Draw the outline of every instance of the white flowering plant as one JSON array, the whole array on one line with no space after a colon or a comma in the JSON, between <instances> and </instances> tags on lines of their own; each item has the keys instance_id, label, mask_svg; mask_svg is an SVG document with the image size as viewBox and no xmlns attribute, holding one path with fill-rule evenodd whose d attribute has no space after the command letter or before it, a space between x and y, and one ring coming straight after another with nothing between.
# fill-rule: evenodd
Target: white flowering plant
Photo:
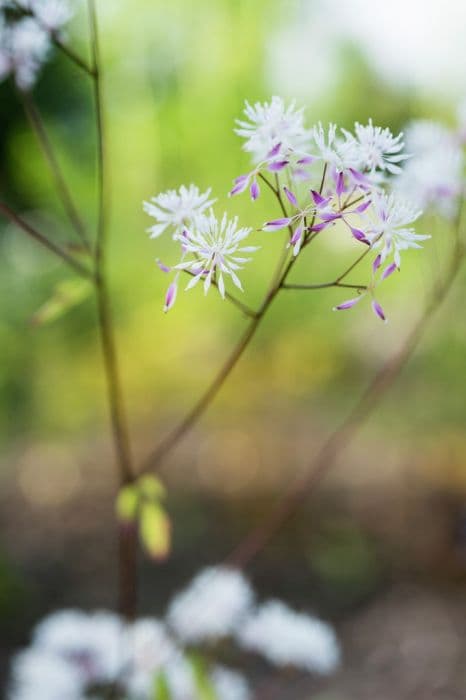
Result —
<instances>
[{"instance_id":1,"label":"white flowering plant","mask_svg":"<svg viewBox=\"0 0 466 700\"><path fill-rule=\"evenodd\" d=\"M51 615L36 627L30 647L14 658L8 700L248 700L255 692L243 674L221 665L215 655L225 640L241 654L258 654L275 667L325 674L336 669L341 654L333 628L307 614L294 611L276 599L257 604L255 594L239 568L247 565L285 522L382 395L414 349L429 318L447 294L466 254L461 229L465 184L466 106L459 107L457 123L453 128L427 121L414 121L404 133L393 134L389 127L356 122L351 131L332 123L308 125L304 109L275 95L268 102L247 103L234 129L252 162L247 171L234 177L229 198L247 194L253 203L267 196L270 216L258 223L253 212L246 225L227 212L216 212L212 189L186 184L145 199L143 209L152 220L148 230L156 251L163 235L174 252L170 264L156 256L157 269L170 278L162 307L166 313L175 306L180 285L187 290L200 287L234 305L247 320L247 328L205 393L141 465L134 463L120 378L106 266L108 235L108 180L99 36L95 0L87 2L92 59L90 63L72 50L64 29L76 10L72 0L0 0L0 80L12 80L45 154L70 223L80 242L63 246L1 200L0 214L69 267L77 278L66 280L36 317L37 322L56 317L92 292L96 297L118 478L116 524L119 540L119 613L63 611ZM370 321L388 320L380 299L382 283L401 271L404 255L421 249L431 235L419 221L424 209L442 217L452 235L452 259L433 287L433 296L400 352L384 364L344 425L331 436L303 476L299 475L273 510L222 565L203 570L170 604L163 620L137 616L137 550L138 534L146 552L158 563L170 554L171 525L166 506L166 488L152 472L205 412L243 354L278 294L288 291L341 290L342 298L333 309L346 312L366 298L375 316ZM33 97L34 87L54 49L73 62L93 84L97 141L98 220L94 235L87 229L54 152ZM354 260L328 280L292 281L297 260L304 260L315 241L331 241L341 232L355 251ZM259 306L244 301L243 270L261 265L260 251L273 238L281 238L281 255Z\"/></svg>"},{"instance_id":2,"label":"white flowering plant","mask_svg":"<svg viewBox=\"0 0 466 700\"><path fill-rule=\"evenodd\" d=\"M211 659L215 643L227 641L242 650L260 655L273 666L326 675L334 671L340 661L340 650L335 633L329 625L307 614L294 611L282 602L270 601L258 607L250 584L239 571L229 567L217 566L202 570L186 589L177 594L169 605L165 620L143 618L129 622L112 613L100 612L88 613L72 610L64 610L52 614L37 625L29 648L18 653L13 660L9 696L12 700L79 700L111 697L116 700L201 700L206 697L216 700L251 700L253 693L252 685L241 672L217 663L209 662L203 652L203 645L208 645Z\"/></svg>"}]
</instances>

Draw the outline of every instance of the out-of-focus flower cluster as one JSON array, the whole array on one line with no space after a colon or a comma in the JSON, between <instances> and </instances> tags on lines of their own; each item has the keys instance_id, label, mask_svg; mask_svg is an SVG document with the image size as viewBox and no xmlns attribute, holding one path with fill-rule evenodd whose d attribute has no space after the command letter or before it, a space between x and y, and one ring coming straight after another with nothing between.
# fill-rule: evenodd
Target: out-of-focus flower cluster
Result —
<instances>
[{"instance_id":1,"label":"out-of-focus flower cluster","mask_svg":"<svg viewBox=\"0 0 466 700\"><path fill-rule=\"evenodd\" d=\"M18 88L24 91L30 90L34 86L41 68L49 56L53 38L57 36L62 28L72 17L72 6L68 0L3 0L0 4L0 81L12 76Z\"/></svg>"},{"instance_id":2,"label":"out-of-focus flower cluster","mask_svg":"<svg viewBox=\"0 0 466 700\"><path fill-rule=\"evenodd\" d=\"M204 647L208 645L210 660L216 651L215 643L228 641L234 642L244 651L259 654L275 666L325 674L334 670L339 661L339 647L334 633L330 626L306 614L293 611L281 602L271 601L256 606L253 590L243 575L236 570L224 567L211 567L198 574L187 588L176 596L170 604L165 621L147 618L126 624L116 615L105 612L86 613L72 610L60 611L49 616L35 628L31 647L17 654L13 662L8 700L101 700L110 696L116 700L151 700L160 697L176 700L195 700L206 695L206 683L210 687L211 695L219 700L249 700L252 691L244 675L222 665L205 662L205 677L201 678L204 694L200 693L198 665Z\"/></svg>"},{"instance_id":3,"label":"out-of-focus flower cluster","mask_svg":"<svg viewBox=\"0 0 466 700\"><path fill-rule=\"evenodd\" d=\"M309 243L318 236L329 236L336 226L343 227L362 250L374 251L370 277L358 290L358 296L338 305L337 310L349 309L368 295L375 314L385 321L385 314L375 296L376 287L396 270L400 270L402 253L411 248L417 249L430 236L417 233L414 227L424 208L434 207L446 214L454 213L464 189L463 146L466 139L466 107L461 114L460 124L456 131L428 123L415 123L408 128L408 153L406 153L403 133L394 135L389 129L374 125L371 119L367 124L355 123L353 131L319 123L311 128L306 128L303 110L274 96L269 103L246 104L243 119L237 121L236 133L244 139L243 149L252 157L253 168L237 177L229 194L233 196L248 192L254 202L265 188L273 190L281 208L280 218L271 218L259 229L266 233L286 230L290 259L300 255ZM186 290L202 281L206 294L213 285L225 299L227 280L242 290L238 274L258 247L244 244L253 228L240 228L236 218L229 221L226 214L218 219L211 208L210 189L202 193L195 185L160 194L144 204L145 211L157 221L149 230L153 238L170 229L181 259L172 268L158 261L161 271L174 274L165 298L165 311L175 303L181 273L190 275Z\"/></svg>"}]
</instances>

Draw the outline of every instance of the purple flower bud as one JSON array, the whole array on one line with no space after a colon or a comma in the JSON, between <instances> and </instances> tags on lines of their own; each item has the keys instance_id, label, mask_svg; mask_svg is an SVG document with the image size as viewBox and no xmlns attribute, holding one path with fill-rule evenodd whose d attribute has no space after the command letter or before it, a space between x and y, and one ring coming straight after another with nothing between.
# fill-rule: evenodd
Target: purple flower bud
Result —
<instances>
[{"instance_id":1,"label":"purple flower bud","mask_svg":"<svg viewBox=\"0 0 466 700\"><path fill-rule=\"evenodd\" d=\"M320 213L320 218L324 221L330 223L336 220L341 218L341 214L339 213L322 213L321 215Z\"/></svg>"},{"instance_id":2,"label":"purple flower bud","mask_svg":"<svg viewBox=\"0 0 466 700\"><path fill-rule=\"evenodd\" d=\"M167 290L165 299L164 312L168 311L172 308L175 303L177 294L177 285L176 281L170 284Z\"/></svg>"},{"instance_id":3,"label":"purple flower bud","mask_svg":"<svg viewBox=\"0 0 466 700\"><path fill-rule=\"evenodd\" d=\"M303 227L299 226L294 233L290 241L290 245L292 246L296 244L300 239L302 237L303 231Z\"/></svg>"},{"instance_id":4,"label":"purple flower bud","mask_svg":"<svg viewBox=\"0 0 466 700\"><path fill-rule=\"evenodd\" d=\"M366 245L370 245L370 243L367 239L364 233L364 232L359 229L350 226L350 229L352 234L355 239L366 244Z\"/></svg>"},{"instance_id":5,"label":"purple flower bud","mask_svg":"<svg viewBox=\"0 0 466 700\"><path fill-rule=\"evenodd\" d=\"M331 196L326 198L324 197L318 192L314 190L311 190L311 195L315 205L317 209L321 209L326 207L331 200Z\"/></svg>"},{"instance_id":6,"label":"purple flower bud","mask_svg":"<svg viewBox=\"0 0 466 700\"><path fill-rule=\"evenodd\" d=\"M336 178L336 193L339 198L344 191L345 191L344 178L343 172L339 172Z\"/></svg>"},{"instance_id":7,"label":"purple flower bud","mask_svg":"<svg viewBox=\"0 0 466 700\"><path fill-rule=\"evenodd\" d=\"M337 311L338 310L346 310L351 308L355 305L361 300L362 296L360 296L343 302L335 307L334 308L333 310Z\"/></svg>"},{"instance_id":8,"label":"purple flower bud","mask_svg":"<svg viewBox=\"0 0 466 700\"><path fill-rule=\"evenodd\" d=\"M312 226L309 230L312 232L319 232L330 226L331 222L322 222L322 223Z\"/></svg>"},{"instance_id":9,"label":"purple flower bud","mask_svg":"<svg viewBox=\"0 0 466 700\"><path fill-rule=\"evenodd\" d=\"M289 161L287 160L284 160L280 161L274 161L272 162L268 165L268 169L272 172L276 172L280 171L285 167L288 165Z\"/></svg>"},{"instance_id":10,"label":"purple flower bud","mask_svg":"<svg viewBox=\"0 0 466 700\"><path fill-rule=\"evenodd\" d=\"M354 209L354 212L357 213L362 213L370 206L371 202L371 200L367 200Z\"/></svg>"},{"instance_id":11,"label":"purple flower bud","mask_svg":"<svg viewBox=\"0 0 466 700\"><path fill-rule=\"evenodd\" d=\"M268 231L276 231L281 229L289 225L292 219L285 217L268 222L263 226L263 230Z\"/></svg>"},{"instance_id":12,"label":"purple flower bud","mask_svg":"<svg viewBox=\"0 0 466 700\"><path fill-rule=\"evenodd\" d=\"M388 266L385 269L382 274L381 279L384 280L392 274L397 268L397 267L396 263L393 263Z\"/></svg>"},{"instance_id":13,"label":"purple flower bud","mask_svg":"<svg viewBox=\"0 0 466 700\"><path fill-rule=\"evenodd\" d=\"M381 256L379 253L374 260L373 263L372 268L374 274L379 268L381 264Z\"/></svg>"},{"instance_id":14,"label":"purple flower bud","mask_svg":"<svg viewBox=\"0 0 466 700\"><path fill-rule=\"evenodd\" d=\"M372 301L372 308L374 312L381 320L386 321L386 318L383 310L379 303L374 299Z\"/></svg>"},{"instance_id":15,"label":"purple flower bud","mask_svg":"<svg viewBox=\"0 0 466 700\"><path fill-rule=\"evenodd\" d=\"M296 208L298 208L298 202L296 197L293 192L289 190L286 186L283 187L284 191L287 198L292 205Z\"/></svg>"},{"instance_id":16,"label":"purple flower bud","mask_svg":"<svg viewBox=\"0 0 466 700\"><path fill-rule=\"evenodd\" d=\"M308 155L309 156L305 156L299 159L297 162L298 165L305 165L312 164L315 160L316 159L312 156Z\"/></svg>"},{"instance_id":17,"label":"purple flower bud","mask_svg":"<svg viewBox=\"0 0 466 700\"><path fill-rule=\"evenodd\" d=\"M244 192L247 187L249 180L250 175L241 175L234 180L235 185L229 193L230 197L240 193Z\"/></svg>"},{"instance_id":18,"label":"purple flower bud","mask_svg":"<svg viewBox=\"0 0 466 700\"><path fill-rule=\"evenodd\" d=\"M167 273L171 271L171 268L166 265L159 259L157 259L156 262L159 268L162 272Z\"/></svg>"},{"instance_id":19,"label":"purple flower bud","mask_svg":"<svg viewBox=\"0 0 466 700\"><path fill-rule=\"evenodd\" d=\"M267 159L276 157L280 151L281 147L282 144L279 142L267 153L266 157Z\"/></svg>"},{"instance_id":20,"label":"purple flower bud","mask_svg":"<svg viewBox=\"0 0 466 700\"><path fill-rule=\"evenodd\" d=\"M258 198L260 194L260 188L255 177L251 185L250 190L251 199L254 200L258 199Z\"/></svg>"},{"instance_id":21,"label":"purple flower bud","mask_svg":"<svg viewBox=\"0 0 466 700\"><path fill-rule=\"evenodd\" d=\"M365 188L370 188L370 181L364 174L359 171L352 168L349 168L352 178L360 187Z\"/></svg>"}]
</instances>

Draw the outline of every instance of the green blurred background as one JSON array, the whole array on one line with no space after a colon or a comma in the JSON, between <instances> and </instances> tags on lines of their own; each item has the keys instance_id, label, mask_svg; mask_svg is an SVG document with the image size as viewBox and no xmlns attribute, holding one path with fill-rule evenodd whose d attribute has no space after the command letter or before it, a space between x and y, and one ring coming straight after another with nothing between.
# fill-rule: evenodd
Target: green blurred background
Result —
<instances>
[{"instance_id":1,"label":"green blurred background","mask_svg":"<svg viewBox=\"0 0 466 700\"><path fill-rule=\"evenodd\" d=\"M397 131L412 117L440 118L451 124L459 95L387 79L377 69L369 53L350 37L325 35L333 47L330 73L322 78L322 42L309 40L302 56L296 48L304 32L300 12L313 30L313 11L325 17L325 3L301 3L284 0L176 0L170 3L137 0L101 6L105 101L112 193L109 263L122 373L136 455L141 460L189 408L222 363L246 323L239 313L212 293L206 300L200 289L181 296L171 314L161 312L167 279L156 267L155 257L173 263L170 239L150 240L145 231L150 222L142 210L142 200L181 183L212 187L219 208L239 215L242 223L256 228L276 210L266 192L253 206L246 196L228 200L232 178L248 169L248 159L232 129L245 101L265 100L279 91L300 80L299 102L307 107L308 123L332 120L345 127L370 118ZM418 684L411 664L426 665L439 653L434 644L413 657L398 650L400 637L425 640L426 631L406 622L407 610L420 609L413 620L443 620L455 648L442 670L453 691L466 688L455 669L464 661L465 645L452 621L466 612L465 579L466 404L464 394L466 331L462 311L466 281L463 273L408 367L306 505L250 570L260 590L314 610L336 621L347 649L347 662L338 678L312 688L327 698L364 698L376 688L379 700L393 697L393 679L382 660L401 669L397 697L431 697L429 681L424 676L426 695L412 695ZM0 449L0 618L2 658L27 641L30 625L48 610L61 606L113 606L115 536L111 528L115 483L94 303L91 297L54 323L36 328L30 320L68 272L15 228L0 222ZM205 563L217 561L264 515L295 474L306 468L322 441L347 414L381 363L397 349L420 312L449 249L449 226L434 217L424 217L418 230L433 235L423 251L406 254L402 271L379 294L391 320L384 326L362 304L348 314L332 314L332 306L343 299L339 290L282 294L232 377L205 416L163 465L174 529L174 556L161 568L143 563L142 604L145 612L161 611L169 593ZM91 87L67 59L55 53L41 77L34 94L88 229L95 226L94 133ZM57 240L70 241L70 232L40 150L11 84L0 85L0 186L2 199L35 221ZM294 281L326 281L350 263L356 249L319 241L295 268ZM256 306L265 290L282 241L278 235L255 234L262 247L244 275L245 299ZM399 626L380 635L379 657L370 665L371 687L361 681L374 640L368 631L399 617ZM67 39L83 54L88 50L84 18L79 13ZM275 46L291 63L277 67Z\"/></svg>"}]
</instances>

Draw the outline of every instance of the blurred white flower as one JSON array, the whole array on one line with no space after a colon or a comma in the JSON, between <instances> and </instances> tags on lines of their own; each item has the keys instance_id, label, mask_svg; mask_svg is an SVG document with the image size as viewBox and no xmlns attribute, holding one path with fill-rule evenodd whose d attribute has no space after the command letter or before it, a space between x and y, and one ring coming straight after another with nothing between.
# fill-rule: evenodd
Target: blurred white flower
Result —
<instances>
[{"instance_id":1,"label":"blurred white flower","mask_svg":"<svg viewBox=\"0 0 466 700\"><path fill-rule=\"evenodd\" d=\"M19 89L28 90L34 85L41 67L47 58L50 47L50 37L46 30L39 25L36 20L31 17L26 17L12 24L6 24L0 21L0 80L12 74Z\"/></svg>"},{"instance_id":2,"label":"blurred white flower","mask_svg":"<svg viewBox=\"0 0 466 700\"><path fill-rule=\"evenodd\" d=\"M215 666L211 674L212 684L218 700L248 700L252 697L249 686L243 675L223 666Z\"/></svg>"},{"instance_id":3,"label":"blurred white flower","mask_svg":"<svg viewBox=\"0 0 466 700\"><path fill-rule=\"evenodd\" d=\"M130 626L127 632L125 643L127 658L125 665L127 676L127 688L137 696L149 697L156 674L179 655L179 652L170 638L165 626L161 622L151 619L140 619Z\"/></svg>"},{"instance_id":4,"label":"blurred white flower","mask_svg":"<svg viewBox=\"0 0 466 700\"><path fill-rule=\"evenodd\" d=\"M111 681L117 678L123 666L124 658L124 626L119 617L113 614L105 612L86 613L72 610L63 610L47 617L36 628L33 635L33 643L35 647L66 660L79 672L86 683Z\"/></svg>"},{"instance_id":5,"label":"blurred white flower","mask_svg":"<svg viewBox=\"0 0 466 700\"><path fill-rule=\"evenodd\" d=\"M307 671L325 674L334 670L339 663L340 655L339 647L334 631L329 625L306 614L295 612L279 601L271 600L262 605L250 618L246 620L238 631L237 638L242 647L248 650L257 652L265 657L269 662L280 667L293 666Z\"/></svg>"},{"instance_id":6,"label":"blurred white flower","mask_svg":"<svg viewBox=\"0 0 466 700\"><path fill-rule=\"evenodd\" d=\"M45 26L50 32L55 32L62 28L73 16L73 10L70 3L66 0L29 0L30 9L41 25Z\"/></svg>"},{"instance_id":7,"label":"blurred white flower","mask_svg":"<svg viewBox=\"0 0 466 700\"><path fill-rule=\"evenodd\" d=\"M249 584L242 574L237 570L224 567L209 567L196 576L187 589L178 594L169 606L167 619L170 626L181 640L188 644L221 638L230 634L241 624L253 601L253 592Z\"/></svg>"},{"instance_id":8,"label":"blurred white flower","mask_svg":"<svg viewBox=\"0 0 466 700\"><path fill-rule=\"evenodd\" d=\"M448 217L453 217L457 209L458 198L464 187L464 154L458 142L457 135L440 124L426 120L417 120L409 124L406 130L406 143L412 157L404 167L403 171L394 182L395 189L414 202L420 208L425 209L430 208Z\"/></svg>"},{"instance_id":9,"label":"blurred white flower","mask_svg":"<svg viewBox=\"0 0 466 700\"><path fill-rule=\"evenodd\" d=\"M41 650L29 649L17 654L13 659L11 671L11 679L8 691L8 700L81 700L84 687L80 673L64 659Z\"/></svg>"},{"instance_id":10,"label":"blurred white flower","mask_svg":"<svg viewBox=\"0 0 466 700\"><path fill-rule=\"evenodd\" d=\"M242 148L251 154L254 162L258 163L267 159L270 152L279 144L282 151L292 150L300 152L308 148L310 132L305 128L303 118L303 109L296 109L294 101L287 106L281 97L275 96L267 103L261 103L257 102L253 105L246 102L244 113L248 120L236 120L238 127L234 132L246 140Z\"/></svg>"},{"instance_id":11,"label":"blurred white flower","mask_svg":"<svg viewBox=\"0 0 466 700\"><path fill-rule=\"evenodd\" d=\"M376 247L381 247L381 262L383 263L389 254L393 254L395 264L399 268L401 264L400 251L412 248L422 248L419 242L430 238L430 236L416 234L414 229L411 225L423 214L413 203L408 201L403 197L392 194L388 195L380 192L373 194L372 206L368 211L372 216L372 220L365 232L367 239Z\"/></svg>"},{"instance_id":12,"label":"blurred white flower","mask_svg":"<svg viewBox=\"0 0 466 700\"><path fill-rule=\"evenodd\" d=\"M242 270L245 263L251 260L241 254L257 251L257 247L240 245L251 233L252 228L238 228L238 217L229 221L225 213L220 221L215 216L211 209L209 216L202 216L197 219L192 228L186 231L186 235L183 239L183 258L186 253L194 254L194 259L182 262L175 266L176 269L189 271L193 276L187 285L186 290L191 289L202 279L206 294L214 280L221 296L225 299L225 284L224 275L230 276L235 286L242 290L242 285L235 271Z\"/></svg>"},{"instance_id":13,"label":"blurred white flower","mask_svg":"<svg viewBox=\"0 0 466 700\"><path fill-rule=\"evenodd\" d=\"M169 226L173 227L173 237L178 238L185 228L189 228L205 210L214 203L215 199L209 199L211 189L201 193L198 187L192 184L188 187L183 185L177 190L169 190L154 197L149 201L143 202L144 211L151 216L158 222L147 230L151 233L151 238L155 238L161 235Z\"/></svg>"}]
</instances>

